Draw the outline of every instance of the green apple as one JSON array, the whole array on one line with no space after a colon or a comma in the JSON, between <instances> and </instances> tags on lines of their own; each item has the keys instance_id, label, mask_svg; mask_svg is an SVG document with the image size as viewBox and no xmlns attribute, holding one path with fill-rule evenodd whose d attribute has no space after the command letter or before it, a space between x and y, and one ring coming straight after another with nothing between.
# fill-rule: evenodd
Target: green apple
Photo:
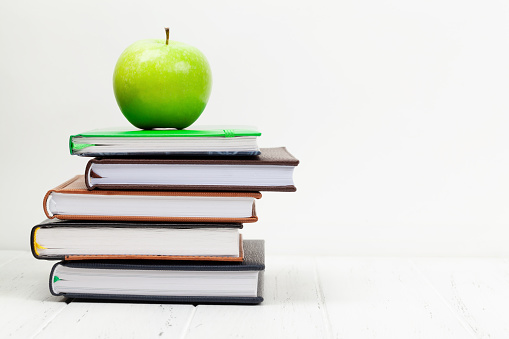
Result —
<instances>
[{"instance_id":1,"label":"green apple","mask_svg":"<svg viewBox=\"0 0 509 339\"><path fill-rule=\"evenodd\" d=\"M169 40L169 32L166 28L166 41L154 39L138 41L129 46L119 57L113 75L113 84L115 97L120 109L129 122L140 129L166 128L176 128L181 129L189 126L196 121L204 110L211 92L212 80L210 66L204 54L194 47L180 42Z\"/></svg>"}]
</instances>

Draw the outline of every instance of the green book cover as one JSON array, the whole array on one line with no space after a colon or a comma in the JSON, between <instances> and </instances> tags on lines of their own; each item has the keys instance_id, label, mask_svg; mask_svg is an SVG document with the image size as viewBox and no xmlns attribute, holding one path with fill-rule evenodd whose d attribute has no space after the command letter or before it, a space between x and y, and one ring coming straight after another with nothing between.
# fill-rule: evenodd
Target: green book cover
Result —
<instances>
[{"instance_id":1,"label":"green book cover","mask_svg":"<svg viewBox=\"0 0 509 339\"><path fill-rule=\"evenodd\" d=\"M157 137L225 137L248 136L260 136L261 134L256 128L250 127L217 127L204 126L203 128L197 129L158 129L148 130L116 128L108 129L97 129L74 135L71 136L71 139L75 137Z\"/></svg>"},{"instance_id":2,"label":"green book cover","mask_svg":"<svg viewBox=\"0 0 509 339\"><path fill-rule=\"evenodd\" d=\"M235 137L257 137L262 134L254 127L236 126L205 126L192 129L163 129L143 130L134 128L130 129L122 128L98 129L70 136L69 143L70 153L74 155L96 156L107 155L95 150L99 147L106 145L105 140L115 143L127 142L131 145L137 144L140 145L146 140L157 141L159 137L163 143L164 139L183 138L193 138L230 139L235 139ZM136 151L114 152L108 155L117 155L122 156L129 155L154 154L158 153L165 154L169 154L173 153L171 148L165 151ZM94 148L93 152L85 152L84 150ZM250 155L254 153L247 150L246 155ZM229 151L231 154L237 153ZM186 152L176 152L180 154ZM197 151L198 154L202 151Z\"/></svg>"}]
</instances>

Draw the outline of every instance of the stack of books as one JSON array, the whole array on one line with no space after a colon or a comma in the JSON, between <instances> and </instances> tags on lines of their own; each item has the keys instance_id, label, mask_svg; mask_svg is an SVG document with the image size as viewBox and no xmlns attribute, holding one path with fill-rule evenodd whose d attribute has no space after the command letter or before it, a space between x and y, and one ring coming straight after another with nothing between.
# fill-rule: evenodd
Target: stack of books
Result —
<instances>
[{"instance_id":1,"label":"stack of books","mask_svg":"<svg viewBox=\"0 0 509 339\"><path fill-rule=\"evenodd\" d=\"M284 148L258 148L257 139L261 134L256 129L240 128L209 128L197 130L98 130L69 137L71 154L93 158L87 164L84 175L77 175L46 193L43 203L44 211L48 219L33 227L31 234L32 253L37 259L62 260L53 266L50 275L50 293L71 298L136 300L172 302L257 304L263 301L264 240L243 240L240 231L245 223L256 222L255 200L261 198L261 191L295 191L292 172L299 161Z\"/></svg>"}]
</instances>

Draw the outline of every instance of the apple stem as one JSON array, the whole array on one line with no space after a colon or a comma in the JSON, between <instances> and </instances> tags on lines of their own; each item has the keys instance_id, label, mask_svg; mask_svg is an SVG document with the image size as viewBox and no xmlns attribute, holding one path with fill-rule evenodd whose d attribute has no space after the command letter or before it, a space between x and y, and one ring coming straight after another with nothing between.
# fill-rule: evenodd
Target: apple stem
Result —
<instances>
[{"instance_id":1,"label":"apple stem","mask_svg":"<svg viewBox=\"0 0 509 339\"><path fill-rule=\"evenodd\" d=\"M169 28L167 27L165 27L166 37L166 45L168 45L169 39Z\"/></svg>"}]
</instances>

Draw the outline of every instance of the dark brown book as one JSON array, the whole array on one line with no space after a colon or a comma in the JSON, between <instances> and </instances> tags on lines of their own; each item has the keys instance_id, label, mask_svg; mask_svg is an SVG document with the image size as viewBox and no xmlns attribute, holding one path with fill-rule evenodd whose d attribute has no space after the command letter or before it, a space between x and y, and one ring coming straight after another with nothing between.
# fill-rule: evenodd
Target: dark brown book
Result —
<instances>
[{"instance_id":1,"label":"dark brown book","mask_svg":"<svg viewBox=\"0 0 509 339\"><path fill-rule=\"evenodd\" d=\"M261 148L261 155L245 157L181 157L141 159L133 158L128 159L118 158L97 158L89 161L85 171L85 182L88 189L129 190L173 190L196 191L273 191L292 192L296 190L293 180L293 170L299 164L298 160L283 147L277 148Z\"/></svg>"},{"instance_id":2,"label":"dark brown book","mask_svg":"<svg viewBox=\"0 0 509 339\"><path fill-rule=\"evenodd\" d=\"M176 222L247 223L257 221L254 200L261 198L261 192L235 192L165 191L91 190L87 189L83 175L78 175L47 192L43 201L44 212L49 219L56 218L64 220L98 220L121 221L153 221Z\"/></svg>"}]
</instances>

